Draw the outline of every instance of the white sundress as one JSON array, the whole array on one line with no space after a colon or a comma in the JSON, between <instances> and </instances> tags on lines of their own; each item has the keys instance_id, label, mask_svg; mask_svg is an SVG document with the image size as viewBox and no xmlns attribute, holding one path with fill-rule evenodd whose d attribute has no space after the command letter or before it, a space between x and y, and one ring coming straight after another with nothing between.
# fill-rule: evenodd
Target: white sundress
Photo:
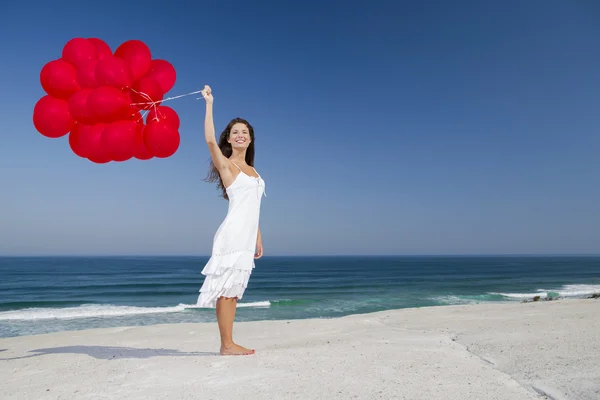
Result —
<instances>
[{"instance_id":1,"label":"white sundress","mask_svg":"<svg viewBox=\"0 0 600 400\"><path fill-rule=\"evenodd\" d=\"M236 297L241 300L252 272L255 266L254 261L259 223L260 208L262 196L265 192L265 183L255 169L258 178L245 174L236 164L232 162L240 171L232 184L226 189L229 199L229 203L227 215L217 231L214 237L211 257L201 272L205 277L197 302L197 306L214 308L219 297Z\"/></svg>"}]
</instances>

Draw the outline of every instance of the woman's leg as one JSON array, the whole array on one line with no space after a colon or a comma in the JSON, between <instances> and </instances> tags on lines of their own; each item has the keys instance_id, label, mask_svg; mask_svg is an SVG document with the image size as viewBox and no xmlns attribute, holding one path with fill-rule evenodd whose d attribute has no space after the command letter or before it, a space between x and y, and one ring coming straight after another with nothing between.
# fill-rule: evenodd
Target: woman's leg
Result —
<instances>
[{"instance_id":1,"label":"woman's leg","mask_svg":"<svg viewBox=\"0 0 600 400\"><path fill-rule=\"evenodd\" d=\"M223 355L240 355L253 354L254 350L247 349L234 343L232 337L233 325L237 304L237 298L229 298L221 297L217 300L216 309L216 313L221 339L221 344L220 353Z\"/></svg>"}]
</instances>

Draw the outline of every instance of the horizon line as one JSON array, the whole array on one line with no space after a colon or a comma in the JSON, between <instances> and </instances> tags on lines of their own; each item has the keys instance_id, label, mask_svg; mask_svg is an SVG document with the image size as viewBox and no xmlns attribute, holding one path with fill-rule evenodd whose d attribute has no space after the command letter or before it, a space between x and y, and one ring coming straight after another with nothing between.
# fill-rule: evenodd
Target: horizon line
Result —
<instances>
[{"instance_id":1,"label":"horizon line","mask_svg":"<svg viewBox=\"0 0 600 400\"><path fill-rule=\"evenodd\" d=\"M600 253L587 253L581 252L579 253L430 253L432 254L417 253L391 254L393 253L375 254L359 254L337 254L333 253L329 254L280 254L266 255L261 258L278 257L545 257L558 256L563 257L570 256L576 256L600 257ZM28 257L32 258L53 257L73 258L80 257L109 258L122 257L126 258L137 257L147 257L166 258L164 257L178 258L211 257L211 254L137 254L133 253L97 254L62 254L58 253L54 254L43 254L0 254L0 258L23 258Z\"/></svg>"}]
</instances>

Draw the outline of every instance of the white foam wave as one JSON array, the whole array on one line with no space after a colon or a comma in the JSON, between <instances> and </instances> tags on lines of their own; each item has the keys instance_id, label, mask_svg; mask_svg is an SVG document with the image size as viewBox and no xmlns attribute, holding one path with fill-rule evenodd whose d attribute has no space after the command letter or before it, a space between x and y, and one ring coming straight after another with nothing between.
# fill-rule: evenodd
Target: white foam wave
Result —
<instances>
[{"instance_id":1,"label":"white foam wave","mask_svg":"<svg viewBox=\"0 0 600 400\"><path fill-rule=\"evenodd\" d=\"M105 317L126 316L148 314L181 312L187 309L199 309L200 307L193 304L180 304L176 306L164 307L143 307L129 306L107 305L85 304L77 307L57 308L32 308L0 312L0 321L5 320L31 320L54 319L69 319L84 318ZM238 307L269 307L271 303L268 301L259 301L261 302L242 303L238 303Z\"/></svg>"},{"instance_id":2,"label":"white foam wave","mask_svg":"<svg viewBox=\"0 0 600 400\"><path fill-rule=\"evenodd\" d=\"M550 293L555 294L561 297L579 297L591 295L596 293L600 293L600 285L580 284L573 284L569 285L564 285L560 288L556 289L539 289L534 293L502 293L490 292L489 294L501 295L508 298L521 299L532 298L536 296L540 296L540 298L547 298Z\"/></svg>"},{"instance_id":3,"label":"white foam wave","mask_svg":"<svg viewBox=\"0 0 600 400\"><path fill-rule=\"evenodd\" d=\"M508 298L521 299L527 299L532 298L536 296L538 296L541 298L545 298L549 295L545 292L527 293L507 293L493 292L489 292L489 294L496 295L500 295Z\"/></svg>"},{"instance_id":4,"label":"white foam wave","mask_svg":"<svg viewBox=\"0 0 600 400\"><path fill-rule=\"evenodd\" d=\"M430 299L438 303L450 305L458 305L477 304L485 302L484 300L480 299L468 298L451 295L445 296L439 296L431 297Z\"/></svg>"},{"instance_id":5,"label":"white foam wave","mask_svg":"<svg viewBox=\"0 0 600 400\"><path fill-rule=\"evenodd\" d=\"M552 290L540 289L540 291L544 291L557 292L561 296L569 297L570 296L582 296L591 295L596 293L600 293L600 285L589 285L581 284L575 285L563 285L561 289L557 290Z\"/></svg>"}]
</instances>

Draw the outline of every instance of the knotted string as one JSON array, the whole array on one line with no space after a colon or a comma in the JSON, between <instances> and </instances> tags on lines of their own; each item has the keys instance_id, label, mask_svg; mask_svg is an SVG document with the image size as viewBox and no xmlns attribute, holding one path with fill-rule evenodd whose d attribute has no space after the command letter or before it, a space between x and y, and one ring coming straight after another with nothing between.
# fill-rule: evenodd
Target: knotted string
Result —
<instances>
[{"instance_id":1,"label":"knotted string","mask_svg":"<svg viewBox=\"0 0 600 400\"><path fill-rule=\"evenodd\" d=\"M140 92L130 87L126 87L130 90L134 92L140 96L150 101L146 103L132 103L129 105L147 104L151 104L155 111L155 114L157 114L157 109L155 103L149 95L143 92ZM150 110L145 110L142 112L140 112L141 116L142 117L135 122L140 122L146 116L149 111ZM158 119L155 115L155 118L158 122Z\"/></svg>"}]
</instances>

